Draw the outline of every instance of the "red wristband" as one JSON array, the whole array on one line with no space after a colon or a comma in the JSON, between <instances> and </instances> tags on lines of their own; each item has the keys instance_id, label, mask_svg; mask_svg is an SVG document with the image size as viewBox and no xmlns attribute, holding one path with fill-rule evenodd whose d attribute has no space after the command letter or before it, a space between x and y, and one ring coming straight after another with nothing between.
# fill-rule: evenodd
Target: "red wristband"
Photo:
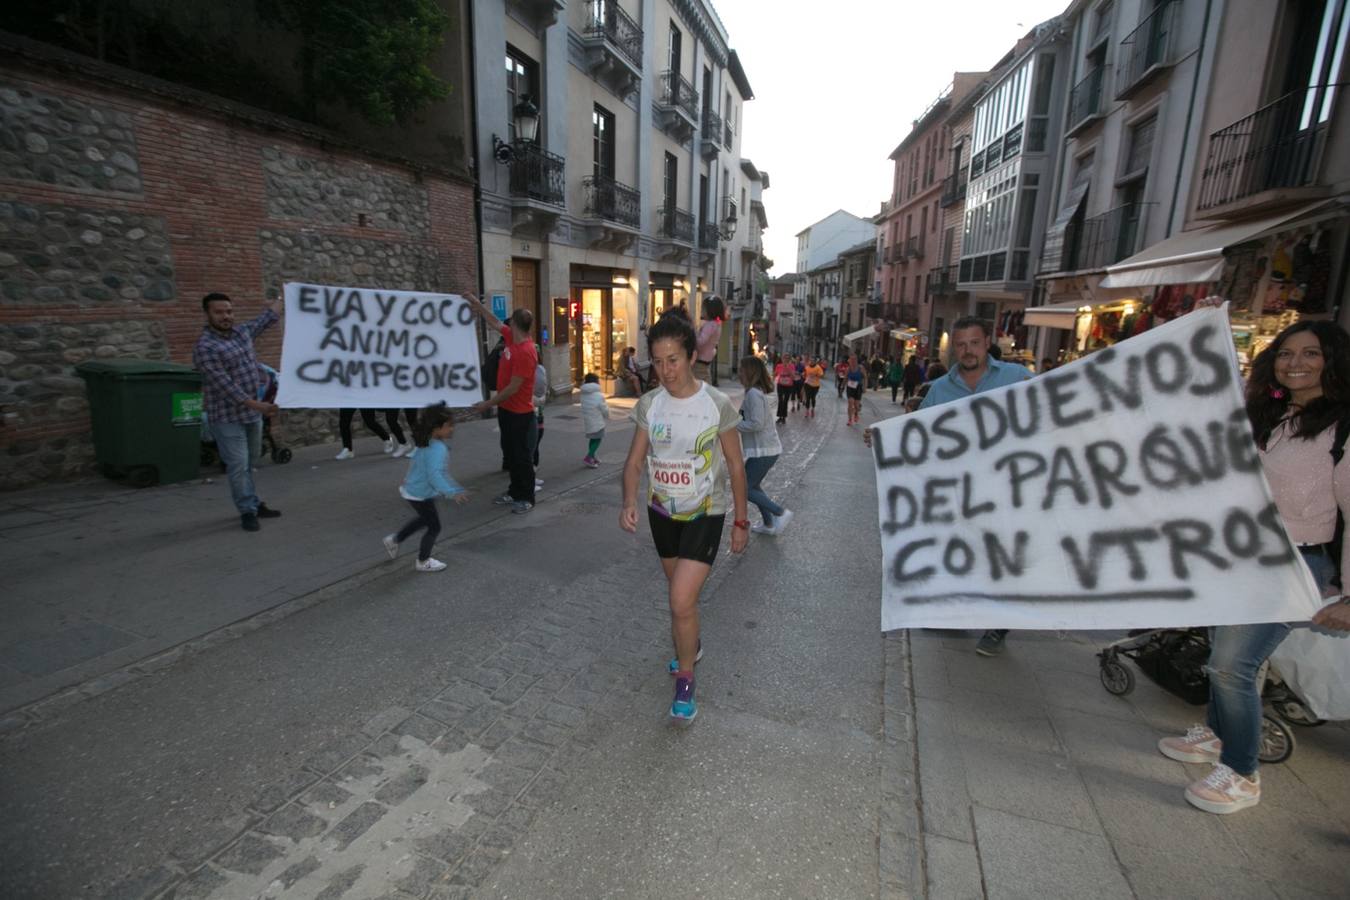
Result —
<instances>
[{"instance_id":1,"label":"red wristband","mask_svg":"<svg viewBox=\"0 0 1350 900\"><path fill-rule=\"evenodd\" d=\"M745 529L749 529L750 525L750 520L733 520L733 527Z\"/></svg>"}]
</instances>

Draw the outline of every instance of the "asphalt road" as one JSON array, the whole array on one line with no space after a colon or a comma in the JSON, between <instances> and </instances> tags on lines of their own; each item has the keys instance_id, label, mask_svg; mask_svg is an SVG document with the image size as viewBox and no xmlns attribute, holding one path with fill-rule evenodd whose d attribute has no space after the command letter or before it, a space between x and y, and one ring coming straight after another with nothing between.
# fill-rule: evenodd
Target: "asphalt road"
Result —
<instances>
[{"instance_id":1,"label":"asphalt road","mask_svg":"<svg viewBox=\"0 0 1350 900\"><path fill-rule=\"evenodd\" d=\"M437 555L451 566L442 576L417 575L400 563L306 610L83 703L0 743L0 779L7 815L0 819L0 893L7 897L143 896L211 897L542 896L665 896L676 878L692 893L715 897L872 896L878 894L878 821L885 816L881 787L883 646L878 630L876 511L870 459L828 390L817 420L794 419L784 432L786 451L765 486L798 515L783 537L754 536L744 557L721 556L705 599L699 719L685 728L667 722L669 635L662 579L647 535L619 531L617 467L607 477L441 546Z\"/></svg>"}]
</instances>

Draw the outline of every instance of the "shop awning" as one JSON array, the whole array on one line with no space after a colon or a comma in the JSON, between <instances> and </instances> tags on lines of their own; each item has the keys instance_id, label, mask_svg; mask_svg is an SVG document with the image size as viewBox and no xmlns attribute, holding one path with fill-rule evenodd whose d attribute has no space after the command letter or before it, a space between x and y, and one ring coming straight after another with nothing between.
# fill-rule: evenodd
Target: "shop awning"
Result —
<instances>
[{"instance_id":1,"label":"shop awning","mask_svg":"<svg viewBox=\"0 0 1350 900\"><path fill-rule=\"evenodd\" d=\"M1220 278L1224 267L1224 248L1259 238L1296 219L1301 219L1321 207L1330 205L1326 200L1270 216L1238 223L1212 225L1176 234L1118 263L1107 267L1107 274L1100 283L1101 288L1122 288L1211 282Z\"/></svg>"},{"instance_id":2,"label":"shop awning","mask_svg":"<svg viewBox=\"0 0 1350 900\"><path fill-rule=\"evenodd\" d=\"M1047 229L1042 252L1041 271L1058 272L1061 266L1065 234L1068 226L1081 207L1087 195L1089 185L1086 181L1070 188L1066 202Z\"/></svg>"},{"instance_id":3,"label":"shop awning","mask_svg":"<svg viewBox=\"0 0 1350 900\"><path fill-rule=\"evenodd\" d=\"M874 336L879 334L873 326L868 327L849 333L842 338L843 343L852 344L870 335Z\"/></svg>"},{"instance_id":4,"label":"shop awning","mask_svg":"<svg viewBox=\"0 0 1350 900\"><path fill-rule=\"evenodd\" d=\"M917 337L919 333L918 329L907 326L902 326L890 331L891 337L898 340L906 341Z\"/></svg>"},{"instance_id":5,"label":"shop awning","mask_svg":"<svg viewBox=\"0 0 1350 900\"><path fill-rule=\"evenodd\" d=\"M1080 308L1087 304L1079 302L1070 302L1029 308L1024 312L1023 325L1073 330Z\"/></svg>"}]
</instances>

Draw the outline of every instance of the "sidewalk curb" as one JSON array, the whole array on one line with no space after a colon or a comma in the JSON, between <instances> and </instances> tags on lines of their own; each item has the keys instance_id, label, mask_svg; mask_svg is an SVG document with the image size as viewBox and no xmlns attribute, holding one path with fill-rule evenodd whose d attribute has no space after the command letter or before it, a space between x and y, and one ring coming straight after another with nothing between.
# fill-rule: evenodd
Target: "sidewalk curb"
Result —
<instances>
[{"instance_id":1,"label":"sidewalk curb","mask_svg":"<svg viewBox=\"0 0 1350 900\"><path fill-rule=\"evenodd\" d=\"M883 746L880 764L880 780L883 792L878 829L878 881L882 900L903 900L927 896L920 795L919 790L917 744L915 737L915 711L909 633L905 630L882 633L883 651Z\"/></svg>"}]
</instances>

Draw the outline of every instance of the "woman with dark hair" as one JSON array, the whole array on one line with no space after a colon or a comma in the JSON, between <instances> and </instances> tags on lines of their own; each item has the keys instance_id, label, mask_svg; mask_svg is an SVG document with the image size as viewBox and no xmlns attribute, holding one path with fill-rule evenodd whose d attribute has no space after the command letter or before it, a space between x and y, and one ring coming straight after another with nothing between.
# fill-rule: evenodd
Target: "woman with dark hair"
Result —
<instances>
[{"instance_id":1,"label":"woman with dark hair","mask_svg":"<svg viewBox=\"0 0 1350 900\"><path fill-rule=\"evenodd\" d=\"M771 424L768 395L773 392L774 385L766 366L757 357L747 356L740 361L738 375L745 392L741 409L741 420L736 427L740 435L746 475L748 500L756 505L761 514L762 524L753 525L751 530L757 533L775 535L780 534L792 518L792 512L773 501L759 486L782 452L782 444L775 427Z\"/></svg>"},{"instance_id":2,"label":"woman with dark hair","mask_svg":"<svg viewBox=\"0 0 1350 900\"><path fill-rule=\"evenodd\" d=\"M623 502L618 524L627 532L636 532L639 520L638 491L643 468L648 472L647 515L652 536L666 578L675 656L669 667L676 680L670 716L679 720L692 720L696 714L694 666L700 656L698 599L718 551L727 512L732 511L731 551L740 554L748 542L746 480L736 428L740 416L725 395L693 376L696 335L687 320L667 315L647 331L651 364L660 377L660 387L641 396L633 411L635 431L622 474ZM730 499L724 482L730 477Z\"/></svg>"},{"instance_id":3,"label":"woman with dark hair","mask_svg":"<svg viewBox=\"0 0 1350 900\"><path fill-rule=\"evenodd\" d=\"M1338 514L1350 515L1350 461L1331 454L1339 423L1350 421L1350 335L1330 322L1300 322L1285 329L1255 360L1247 387L1246 409L1263 468L1279 513L1319 587L1326 593L1337 566L1350 573L1350 541L1342 548L1340 560L1331 560L1326 546L1334 534ZM1163 755L1184 762L1213 763L1211 774L1187 787L1184 799L1202 810L1220 814L1233 813L1259 803L1260 783L1257 768L1262 715L1258 670L1290 631L1287 622L1215 627L1212 631L1211 653L1206 669L1211 687L1206 725L1195 725L1183 736L1160 739L1158 746ZM1313 622L1337 630L1350 629L1350 599L1341 597L1318 613Z\"/></svg>"},{"instance_id":4,"label":"woman with dark hair","mask_svg":"<svg viewBox=\"0 0 1350 900\"><path fill-rule=\"evenodd\" d=\"M717 296L710 296L704 301L703 308L705 319L697 332L694 374L697 379L711 383L711 366L715 358L720 337L725 310L723 302Z\"/></svg>"}]
</instances>

